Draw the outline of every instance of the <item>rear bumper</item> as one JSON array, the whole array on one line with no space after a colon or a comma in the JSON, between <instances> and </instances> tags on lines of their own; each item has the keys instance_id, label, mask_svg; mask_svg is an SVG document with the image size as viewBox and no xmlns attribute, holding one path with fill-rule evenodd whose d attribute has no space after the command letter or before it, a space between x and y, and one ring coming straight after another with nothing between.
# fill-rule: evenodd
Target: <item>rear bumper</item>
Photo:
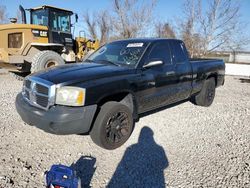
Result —
<instances>
[{"instance_id":1,"label":"rear bumper","mask_svg":"<svg viewBox=\"0 0 250 188\"><path fill-rule=\"evenodd\" d=\"M29 63L25 63L25 58L28 58L21 55L9 55L7 51L4 50L6 49L0 48L0 68L3 68L9 71L14 72L29 72L30 70L30 65Z\"/></svg>"},{"instance_id":2,"label":"rear bumper","mask_svg":"<svg viewBox=\"0 0 250 188\"><path fill-rule=\"evenodd\" d=\"M23 121L30 125L35 126L40 129L44 130L44 131L49 133L61 135L74 134L81 134L88 133L90 130L94 115L96 111L97 105L94 105L82 107L77 107L55 106L51 107L48 111L46 111L37 108L30 105L25 101L20 93L16 96L16 101L15 103L17 111L21 117Z\"/></svg>"},{"instance_id":3,"label":"rear bumper","mask_svg":"<svg viewBox=\"0 0 250 188\"><path fill-rule=\"evenodd\" d=\"M16 54L9 55L9 54L5 49L1 48L0 49L0 62L8 64L23 64L25 59L25 56Z\"/></svg>"},{"instance_id":4,"label":"rear bumper","mask_svg":"<svg viewBox=\"0 0 250 188\"><path fill-rule=\"evenodd\" d=\"M19 71L20 67L18 70L18 67L16 65L2 62L0 60L0 68L3 68L9 71L16 72L22 72L20 69Z\"/></svg>"}]
</instances>

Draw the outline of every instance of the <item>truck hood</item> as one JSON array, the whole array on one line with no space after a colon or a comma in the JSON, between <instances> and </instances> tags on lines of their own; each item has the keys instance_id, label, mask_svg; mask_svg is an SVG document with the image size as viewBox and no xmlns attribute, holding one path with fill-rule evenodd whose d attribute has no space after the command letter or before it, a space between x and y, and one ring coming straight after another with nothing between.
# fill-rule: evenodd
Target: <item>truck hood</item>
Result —
<instances>
[{"instance_id":1,"label":"truck hood","mask_svg":"<svg viewBox=\"0 0 250 188\"><path fill-rule=\"evenodd\" d=\"M44 30L48 30L48 27L47 26L43 26L30 24L3 24L1 25L0 26L0 31L3 30L8 30L23 29L37 29Z\"/></svg>"},{"instance_id":2,"label":"truck hood","mask_svg":"<svg viewBox=\"0 0 250 188\"><path fill-rule=\"evenodd\" d=\"M51 82L55 84L71 84L79 82L86 82L84 81L99 79L107 77L118 76L127 74L131 74L135 72L135 69L132 69L127 67L108 65L104 64L90 63L76 63L72 64L69 64L55 67L42 71L33 74L30 76L35 76L46 80Z\"/></svg>"}]
</instances>

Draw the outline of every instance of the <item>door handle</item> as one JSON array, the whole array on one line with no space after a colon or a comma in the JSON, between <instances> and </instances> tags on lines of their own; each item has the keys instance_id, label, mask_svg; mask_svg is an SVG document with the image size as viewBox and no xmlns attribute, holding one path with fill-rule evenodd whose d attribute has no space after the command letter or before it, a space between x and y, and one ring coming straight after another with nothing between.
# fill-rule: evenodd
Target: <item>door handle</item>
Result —
<instances>
[{"instance_id":1,"label":"door handle","mask_svg":"<svg viewBox=\"0 0 250 188\"><path fill-rule=\"evenodd\" d=\"M168 76L175 75L175 72L173 71L168 71L170 72L166 72L167 77Z\"/></svg>"}]
</instances>

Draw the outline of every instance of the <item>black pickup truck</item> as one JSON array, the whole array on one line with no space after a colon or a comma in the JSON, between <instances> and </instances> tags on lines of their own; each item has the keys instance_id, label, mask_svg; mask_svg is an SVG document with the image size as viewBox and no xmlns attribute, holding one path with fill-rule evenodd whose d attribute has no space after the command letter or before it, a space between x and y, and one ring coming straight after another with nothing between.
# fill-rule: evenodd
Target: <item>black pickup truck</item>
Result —
<instances>
[{"instance_id":1,"label":"black pickup truck","mask_svg":"<svg viewBox=\"0 0 250 188\"><path fill-rule=\"evenodd\" d=\"M16 108L21 117L27 124L35 126L49 133L65 135L66 134L89 134L94 142L101 147L108 149L114 149L120 146L127 141L133 130L134 123L140 116L146 112L155 111L160 108L189 100L197 105L204 106L211 106L215 95L215 88L224 84L224 80L225 66L222 60L188 59L188 53L184 44L181 40L167 39L131 39L112 42L103 46L82 63L65 65L48 69L29 76L24 80L22 92L17 95L16 102Z\"/></svg>"}]
</instances>

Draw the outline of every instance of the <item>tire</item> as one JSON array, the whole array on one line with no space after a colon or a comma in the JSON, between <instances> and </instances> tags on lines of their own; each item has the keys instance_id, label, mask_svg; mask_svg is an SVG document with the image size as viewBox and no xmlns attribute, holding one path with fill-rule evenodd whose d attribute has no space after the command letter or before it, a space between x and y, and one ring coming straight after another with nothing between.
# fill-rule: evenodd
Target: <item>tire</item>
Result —
<instances>
[{"instance_id":1,"label":"tire","mask_svg":"<svg viewBox=\"0 0 250 188\"><path fill-rule=\"evenodd\" d=\"M33 58L31 66L31 73L37 72L38 71L43 70L50 67L61 65L65 64L65 62L63 58L57 53L53 51L47 50L46 51L42 51L37 53Z\"/></svg>"},{"instance_id":2,"label":"tire","mask_svg":"<svg viewBox=\"0 0 250 188\"><path fill-rule=\"evenodd\" d=\"M204 84L202 88L202 89L198 95L194 96L194 98L192 100L193 103L199 106L209 107L213 102L215 95L215 80L214 78L210 78L206 80L205 80Z\"/></svg>"},{"instance_id":3,"label":"tire","mask_svg":"<svg viewBox=\"0 0 250 188\"><path fill-rule=\"evenodd\" d=\"M106 102L101 108L99 114L98 114L93 127L90 133L91 139L92 139L94 143L103 148L108 150L112 150L117 148L124 144L128 139L133 131L134 123L131 110L125 105L118 102Z\"/></svg>"}]
</instances>

